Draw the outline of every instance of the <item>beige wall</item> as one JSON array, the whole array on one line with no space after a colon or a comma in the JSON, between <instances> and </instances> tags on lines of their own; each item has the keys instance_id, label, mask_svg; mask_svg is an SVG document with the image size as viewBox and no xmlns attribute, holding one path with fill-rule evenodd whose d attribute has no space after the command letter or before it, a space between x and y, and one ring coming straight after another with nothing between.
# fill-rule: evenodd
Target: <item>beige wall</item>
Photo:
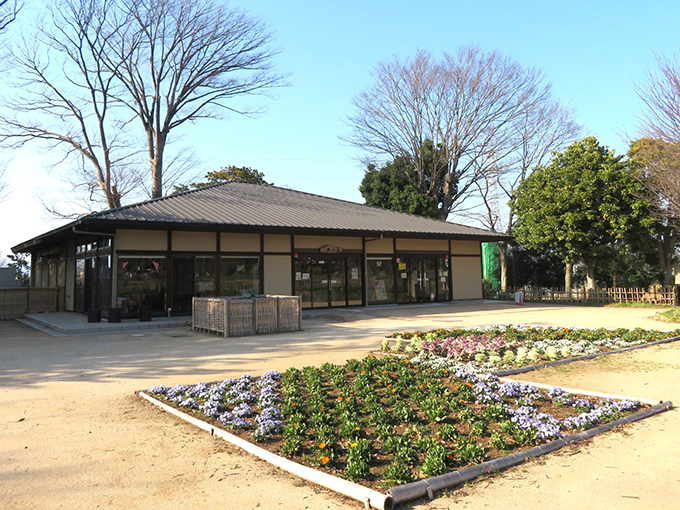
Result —
<instances>
[{"instance_id":1,"label":"beige wall","mask_svg":"<svg viewBox=\"0 0 680 510\"><path fill-rule=\"evenodd\" d=\"M264 252L281 252L290 253L291 249L291 244L290 235L283 235L266 234L264 237Z\"/></svg>"},{"instance_id":2,"label":"beige wall","mask_svg":"<svg viewBox=\"0 0 680 510\"><path fill-rule=\"evenodd\" d=\"M396 246L397 251L433 251L448 252L449 245L447 240L417 239L397 239Z\"/></svg>"},{"instance_id":3,"label":"beige wall","mask_svg":"<svg viewBox=\"0 0 680 510\"><path fill-rule=\"evenodd\" d=\"M479 255L481 254L481 243L477 241L457 241L451 240L451 255L466 255L470 254Z\"/></svg>"},{"instance_id":4,"label":"beige wall","mask_svg":"<svg viewBox=\"0 0 680 510\"><path fill-rule=\"evenodd\" d=\"M386 239L382 239L366 242L366 252L369 254L381 253L389 254L393 253L393 239L389 238L384 238Z\"/></svg>"},{"instance_id":5,"label":"beige wall","mask_svg":"<svg viewBox=\"0 0 680 510\"><path fill-rule=\"evenodd\" d=\"M317 236L295 235L295 249L318 249L324 246L329 245L335 247L339 247L345 250L362 250L362 239L358 237L326 236Z\"/></svg>"},{"instance_id":6,"label":"beige wall","mask_svg":"<svg viewBox=\"0 0 680 510\"><path fill-rule=\"evenodd\" d=\"M116 251L125 250L142 250L167 251L167 232L163 231L147 230L119 229L116 231L115 246Z\"/></svg>"},{"instance_id":7,"label":"beige wall","mask_svg":"<svg viewBox=\"0 0 680 510\"><path fill-rule=\"evenodd\" d=\"M220 246L222 252L260 252L260 238L259 234L226 233L225 233L221 233Z\"/></svg>"},{"instance_id":8,"label":"beige wall","mask_svg":"<svg viewBox=\"0 0 680 510\"><path fill-rule=\"evenodd\" d=\"M172 231L172 251L187 251L210 252L216 252L216 234L212 232L194 232Z\"/></svg>"},{"instance_id":9,"label":"beige wall","mask_svg":"<svg viewBox=\"0 0 680 510\"><path fill-rule=\"evenodd\" d=\"M482 280L481 257L459 257L451 256L451 264L453 279L453 300L464 299L471 299L482 298Z\"/></svg>"},{"instance_id":10,"label":"beige wall","mask_svg":"<svg viewBox=\"0 0 680 510\"><path fill-rule=\"evenodd\" d=\"M264 255L264 293L270 295L292 295L291 280L292 271L291 264L291 257L286 255Z\"/></svg>"}]
</instances>

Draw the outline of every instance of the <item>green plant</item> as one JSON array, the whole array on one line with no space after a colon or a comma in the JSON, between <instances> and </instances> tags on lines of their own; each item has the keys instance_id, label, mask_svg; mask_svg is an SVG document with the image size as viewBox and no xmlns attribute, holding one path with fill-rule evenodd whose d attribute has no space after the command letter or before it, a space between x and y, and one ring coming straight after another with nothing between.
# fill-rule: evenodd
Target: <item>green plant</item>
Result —
<instances>
[{"instance_id":1,"label":"green plant","mask_svg":"<svg viewBox=\"0 0 680 510\"><path fill-rule=\"evenodd\" d=\"M448 452L446 448L441 444L437 443L426 451L424 461L421 467L422 472L429 477L438 476L447 472L448 470L446 463Z\"/></svg>"},{"instance_id":2,"label":"green plant","mask_svg":"<svg viewBox=\"0 0 680 510\"><path fill-rule=\"evenodd\" d=\"M485 457L485 452L482 447L475 443L469 443L459 450L459 454L463 462L474 463L480 463L484 461Z\"/></svg>"},{"instance_id":3,"label":"green plant","mask_svg":"<svg viewBox=\"0 0 680 510\"><path fill-rule=\"evenodd\" d=\"M508 445L505 436L499 433L495 432L491 434L490 440L491 444L495 448L499 450L506 450Z\"/></svg>"},{"instance_id":4,"label":"green plant","mask_svg":"<svg viewBox=\"0 0 680 510\"><path fill-rule=\"evenodd\" d=\"M393 485L400 485L408 483L413 480L411 469L408 465L397 461L395 461L384 471L383 476L385 480Z\"/></svg>"},{"instance_id":5,"label":"green plant","mask_svg":"<svg viewBox=\"0 0 680 510\"><path fill-rule=\"evenodd\" d=\"M350 444L349 447L347 457L347 473L350 479L355 480L364 479L370 474L370 464L372 456L373 445L372 442L366 439L358 439Z\"/></svg>"},{"instance_id":6,"label":"green plant","mask_svg":"<svg viewBox=\"0 0 680 510\"><path fill-rule=\"evenodd\" d=\"M397 419L402 422L408 424L414 423L417 419L417 414L407 403L402 401L398 401L394 406L393 411L394 414Z\"/></svg>"},{"instance_id":7,"label":"green plant","mask_svg":"<svg viewBox=\"0 0 680 510\"><path fill-rule=\"evenodd\" d=\"M303 450L303 445L302 440L298 437L294 436L286 439L280 448L280 454L286 457L291 457L296 456L301 454Z\"/></svg>"},{"instance_id":8,"label":"green plant","mask_svg":"<svg viewBox=\"0 0 680 510\"><path fill-rule=\"evenodd\" d=\"M385 441L389 438L394 436L395 432L393 426L385 423L382 423L377 425L374 432L375 436Z\"/></svg>"},{"instance_id":9,"label":"green plant","mask_svg":"<svg viewBox=\"0 0 680 510\"><path fill-rule=\"evenodd\" d=\"M360 423L355 420L350 418L343 421L340 425L340 431L343 437L350 440L356 440L363 437L365 433Z\"/></svg>"},{"instance_id":10,"label":"green plant","mask_svg":"<svg viewBox=\"0 0 680 510\"><path fill-rule=\"evenodd\" d=\"M416 440L416 444L421 451L428 451L440 444L436 438L430 435L426 435Z\"/></svg>"},{"instance_id":11,"label":"green plant","mask_svg":"<svg viewBox=\"0 0 680 510\"><path fill-rule=\"evenodd\" d=\"M466 407L459 411L458 416L458 417L461 421L472 422L477 418L475 413L473 409L468 407Z\"/></svg>"},{"instance_id":12,"label":"green plant","mask_svg":"<svg viewBox=\"0 0 680 510\"><path fill-rule=\"evenodd\" d=\"M450 424L444 423L439 428L438 433L440 438L444 441L451 441L455 440L459 436L459 432L455 426Z\"/></svg>"},{"instance_id":13,"label":"green plant","mask_svg":"<svg viewBox=\"0 0 680 510\"><path fill-rule=\"evenodd\" d=\"M435 423L439 423L444 421L448 416L448 411L443 407L444 406L440 404L426 409L425 413L430 421Z\"/></svg>"},{"instance_id":14,"label":"green plant","mask_svg":"<svg viewBox=\"0 0 680 510\"><path fill-rule=\"evenodd\" d=\"M472 422L471 426L470 435L475 436L480 436L480 437L485 435L488 427L485 421L480 420Z\"/></svg>"},{"instance_id":15,"label":"green plant","mask_svg":"<svg viewBox=\"0 0 680 510\"><path fill-rule=\"evenodd\" d=\"M513 438L516 443L520 445L534 445L538 443L539 439L535 429L532 428L522 429L518 427L513 431Z\"/></svg>"}]
</instances>

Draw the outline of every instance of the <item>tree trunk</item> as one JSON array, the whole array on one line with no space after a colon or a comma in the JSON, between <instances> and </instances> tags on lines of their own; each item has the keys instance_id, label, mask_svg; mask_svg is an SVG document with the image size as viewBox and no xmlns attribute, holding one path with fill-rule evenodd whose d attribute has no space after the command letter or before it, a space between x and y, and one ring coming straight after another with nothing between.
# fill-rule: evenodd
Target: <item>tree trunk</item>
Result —
<instances>
[{"instance_id":1,"label":"tree trunk","mask_svg":"<svg viewBox=\"0 0 680 510\"><path fill-rule=\"evenodd\" d=\"M673 259L675 254L675 249L677 237L677 233L675 229L671 228L667 233L659 235L657 250L659 258L660 266L663 272L664 278L664 285L671 286L675 284L673 271L674 267Z\"/></svg>"},{"instance_id":2,"label":"tree trunk","mask_svg":"<svg viewBox=\"0 0 680 510\"><path fill-rule=\"evenodd\" d=\"M595 270L594 265L591 261L587 260L585 261L586 267L586 285L588 290L595 290Z\"/></svg>"},{"instance_id":3,"label":"tree trunk","mask_svg":"<svg viewBox=\"0 0 680 510\"><path fill-rule=\"evenodd\" d=\"M503 242L498 243L499 251L500 275L500 280L501 292L506 292L507 286L507 243Z\"/></svg>"},{"instance_id":4,"label":"tree trunk","mask_svg":"<svg viewBox=\"0 0 680 510\"><path fill-rule=\"evenodd\" d=\"M449 172L444 178L442 189L442 194L443 196L441 205L441 209L439 209L438 219L445 221L447 220L451 207L452 203L453 188L451 182L451 175Z\"/></svg>"},{"instance_id":5,"label":"tree trunk","mask_svg":"<svg viewBox=\"0 0 680 510\"><path fill-rule=\"evenodd\" d=\"M151 182L151 198L161 198L163 195L163 161L164 149L166 141L166 134L157 132L147 136L154 138L153 143L149 145L149 158Z\"/></svg>"},{"instance_id":6,"label":"tree trunk","mask_svg":"<svg viewBox=\"0 0 680 510\"><path fill-rule=\"evenodd\" d=\"M571 290L572 284L573 264L569 262L568 261L565 265L565 291L569 292Z\"/></svg>"}]
</instances>

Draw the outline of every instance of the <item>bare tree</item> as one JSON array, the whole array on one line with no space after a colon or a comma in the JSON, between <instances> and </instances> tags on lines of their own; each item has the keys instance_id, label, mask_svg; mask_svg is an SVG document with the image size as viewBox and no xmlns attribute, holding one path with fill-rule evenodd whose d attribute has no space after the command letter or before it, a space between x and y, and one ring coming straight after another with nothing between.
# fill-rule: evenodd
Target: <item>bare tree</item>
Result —
<instances>
[{"instance_id":1,"label":"bare tree","mask_svg":"<svg viewBox=\"0 0 680 510\"><path fill-rule=\"evenodd\" d=\"M151 197L160 197L163 193L164 155L171 131L185 123L203 118L218 117L224 112L255 113L233 101L247 95L262 93L283 83L283 77L273 72L272 61L277 52L270 48L272 34L263 23L250 18L244 13L207 0L142 0L138 2L128 2L120 11L117 25L122 27L110 41L110 47L105 56L109 67L124 86L128 94L120 99L140 121L145 131L151 179Z\"/></svg>"},{"instance_id":2,"label":"bare tree","mask_svg":"<svg viewBox=\"0 0 680 510\"><path fill-rule=\"evenodd\" d=\"M102 200L108 208L120 207L122 197L134 191L141 179L134 162L135 151L126 130L127 120L116 113L117 83L115 73L103 65L102 56L107 47L110 28L107 20L110 4L93 0L71 0L52 7L49 18L40 20L29 40L24 38L13 50L10 56L14 79L15 96L5 99L6 111L0 115L0 141L14 148L19 148L28 143L40 142L49 149L64 149L64 160L76 165L78 170L70 172L67 178L76 192L82 191L88 201L97 209Z\"/></svg>"},{"instance_id":3,"label":"bare tree","mask_svg":"<svg viewBox=\"0 0 680 510\"><path fill-rule=\"evenodd\" d=\"M553 152L561 150L568 143L578 136L580 128L573 120L574 112L555 101L547 88L531 102L526 102L523 114L517 117L512 126L511 150L503 161L498 161L498 166L487 173L476 184L481 202L468 216L472 217L491 231L511 234L515 219L515 214L508 204L513 197L517 188L532 170L542 165ZM498 242L501 273L501 290L506 291L508 270L507 263L507 242ZM571 275L571 268L567 267L567 273Z\"/></svg>"},{"instance_id":4,"label":"bare tree","mask_svg":"<svg viewBox=\"0 0 680 510\"><path fill-rule=\"evenodd\" d=\"M17 15L23 6L23 4L17 0L0 0L0 31L5 29L11 23L15 20Z\"/></svg>"},{"instance_id":5,"label":"bare tree","mask_svg":"<svg viewBox=\"0 0 680 510\"><path fill-rule=\"evenodd\" d=\"M446 172L439 218L446 219L451 211L479 191L477 184L491 172L502 168L509 155L518 149L517 124L526 116L529 106L549 93L549 87L543 84L543 73L533 68L525 68L516 62L496 52L484 52L473 46L461 47L455 55L445 54L437 61L429 52L419 51L414 58L403 60L396 58L378 65L373 74L375 84L352 100L357 112L347 120L352 132L343 139L372 158L396 158L405 155L415 161L422 191L431 194L425 183L441 182L434 176L427 176L423 148L425 140L431 140L438 151L441 161L435 161L431 168Z\"/></svg>"},{"instance_id":6,"label":"bare tree","mask_svg":"<svg viewBox=\"0 0 680 510\"><path fill-rule=\"evenodd\" d=\"M658 70L648 69L646 83L637 86L636 91L646 107L642 121L642 130L645 135L651 138L658 138L670 142L680 142L680 63L677 58L667 56L663 54L655 54Z\"/></svg>"},{"instance_id":7,"label":"bare tree","mask_svg":"<svg viewBox=\"0 0 680 510\"><path fill-rule=\"evenodd\" d=\"M5 167L3 162L0 162L0 202L4 201L6 197L7 187L7 183L5 179L5 175L6 167Z\"/></svg>"},{"instance_id":8,"label":"bare tree","mask_svg":"<svg viewBox=\"0 0 680 510\"><path fill-rule=\"evenodd\" d=\"M658 138L643 138L631 141L628 155L630 164L638 173L638 177L644 187L640 198L652 205L652 210L656 221L652 230L652 236L656 243L656 248L659 258L659 263L664 275L664 285L673 285L675 264L677 260L676 247L680 239L680 142L668 142Z\"/></svg>"},{"instance_id":9,"label":"bare tree","mask_svg":"<svg viewBox=\"0 0 680 510\"><path fill-rule=\"evenodd\" d=\"M662 209L672 218L676 220L680 217L680 176L678 172L680 157L680 64L677 58L671 58L661 54L656 54L658 70L648 70L647 82L636 87L638 95L645 105L644 116L641 120L641 130L646 138L641 139L636 150L644 162L644 183L657 196Z\"/></svg>"}]
</instances>

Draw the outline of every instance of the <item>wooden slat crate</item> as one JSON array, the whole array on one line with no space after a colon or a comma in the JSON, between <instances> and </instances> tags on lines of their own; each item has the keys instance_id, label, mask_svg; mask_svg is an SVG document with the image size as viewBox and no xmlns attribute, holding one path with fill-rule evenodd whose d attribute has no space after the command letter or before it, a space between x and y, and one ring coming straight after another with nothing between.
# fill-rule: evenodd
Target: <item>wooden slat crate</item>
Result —
<instances>
[{"instance_id":1,"label":"wooden slat crate","mask_svg":"<svg viewBox=\"0 0 680 510\"><path fill-rule=\"evenodd\" d=\"M253 298L215 297L207 298L193 298L193 330L213 332L219 333L225 336L242 336L263 333L269 333L301 330L300 298L296 296L258 296Z\"/></svg>"}]
</instances>

